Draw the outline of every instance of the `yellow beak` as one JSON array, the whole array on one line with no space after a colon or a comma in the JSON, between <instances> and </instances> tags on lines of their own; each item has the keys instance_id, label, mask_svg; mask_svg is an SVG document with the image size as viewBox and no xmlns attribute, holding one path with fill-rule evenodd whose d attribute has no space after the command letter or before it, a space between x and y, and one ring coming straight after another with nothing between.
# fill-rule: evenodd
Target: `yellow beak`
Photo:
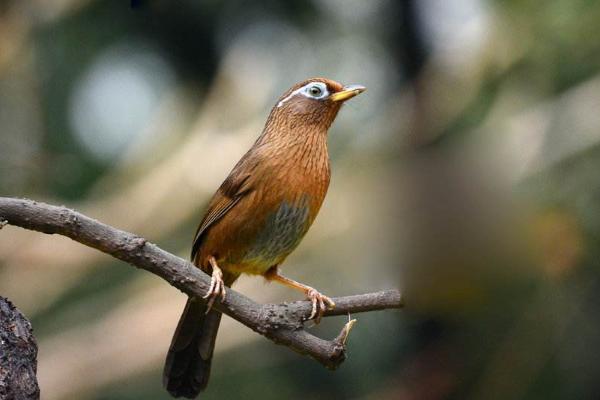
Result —
<instances>
[{"instance_id":1,"label":"yellow beak","mask_svg":"<svg viewBox=\"0 0 600 400\"><path fill-rule=\"evenodd\" d=\"M344 87L341 91L334 93L328 97L330 100L336 102L341 101L345 101L365 91L366 87L359 85L349 85Z\"/></svg>"}]
</instances>

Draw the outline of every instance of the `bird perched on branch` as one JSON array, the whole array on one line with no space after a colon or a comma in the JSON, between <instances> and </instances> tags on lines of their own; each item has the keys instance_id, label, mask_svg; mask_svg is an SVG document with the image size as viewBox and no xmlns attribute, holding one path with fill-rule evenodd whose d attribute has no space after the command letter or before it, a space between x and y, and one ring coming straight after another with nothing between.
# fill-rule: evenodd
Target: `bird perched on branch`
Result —
<instances>
[{"instance_id":1,"label":"bird perched on branch","mask_svg":"<svg viewBox=\"0 0 600 400\"><path fill-rule=\"evenodd\" d=\"M337 82L321 78L313 78L297 84L282 95L271 111L262 133L254 144L233 169L213 197L195 235L191 256L193 263L212 277L210 288L204 299L189 298L174 335L167 357L164 372L164 386L174 397L195 398L207 385L215 340L222 313L211 309L216 298L225 299L226 291L242 273L264 276L268 281L276 281L305 293L313 306L310 318L318 322L326 309L335 306L332 300L311 287L281 275L278 267L297 246L313 222L325 197L331 177L327 147L327 132L344 102L364 91L365 87L356 85L344 86Z\"/></svg>"}]
</instances>

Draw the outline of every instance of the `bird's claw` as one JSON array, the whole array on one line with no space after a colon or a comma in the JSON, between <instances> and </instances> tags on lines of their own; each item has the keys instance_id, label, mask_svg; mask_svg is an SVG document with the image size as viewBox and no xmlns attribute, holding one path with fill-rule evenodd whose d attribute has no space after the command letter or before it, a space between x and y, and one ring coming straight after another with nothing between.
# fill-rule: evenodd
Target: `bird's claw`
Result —
<instances>
[{"instance_id":1,"label":"bird's claw","mask_svg":"<svg viewBox=\"0 0 600 400\"><path fill-rule=\"evenodd\" d=\"M322 294L316 290L311 287L307 292L307 298L311 301L312 305L312 310L310 315L308 319L310 320L314 319L314 320L317 325L320 321L324 313L329 309L334 309L335 305L334 301L329 297Z\"/></svg>"},{"instance_id":2,"label":"bird's claw","mask_svg":"<svg viewBox=\"0 0 600 400\"><path fill-rule=\"evenodd\" d=\"M208 299L207 304L207 309L206 314L210 311L213 305L216 298L220 296L221 301L225 300L226 294L222 271L218 268L214 268L211 277L211 281L210 286L207 292L203 297L204 299Z\"/></svg>"}]
</instances>

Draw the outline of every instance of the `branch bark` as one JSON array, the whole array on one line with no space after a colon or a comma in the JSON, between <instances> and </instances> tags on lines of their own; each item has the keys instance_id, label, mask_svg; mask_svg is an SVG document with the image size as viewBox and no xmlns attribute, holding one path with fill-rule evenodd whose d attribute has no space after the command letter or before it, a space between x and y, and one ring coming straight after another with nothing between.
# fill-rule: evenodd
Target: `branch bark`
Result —
<instances>
[{"instance_id":1,"label":"branch bark","mask_svg":"<svg viewBox=\"0 0 600 400\"><path fill-rule=\"evenodd\" d=\"M188 295L202 297L210 286L210 277L192 264L162 249L143 238L107 225L63 206L55 206L25 199L0 197L0 230L5 223L49 234L60 234L159 276ZM326 367L332 369L337 368L345 358L345 342L351 326L346 325L336 339L326 340L317 337L304 330L303 323L310 316L311 304L307 300L289 303L261 305L232 289L228 289L226 299L221 302L216 300L214 308L231 317L276 343L284 345L302 354L309 355ZM324 316L340 315L402 307L403 303L400 293L395 289L373 293L335 298L336 308L326 312Z\"/></svg>"},{"instance_id":2,"label":"branch bark","mask_svg":"<svg viewBox=\"0 0 600 400\"><path fill-rule=\"evenodd\" d=\"M8 299L0 297L0 400L18 399L23 400L38 400L40 395L36 374L37 368L37 346L30 323L23 315Z\"/></svg>"}]
</instances>

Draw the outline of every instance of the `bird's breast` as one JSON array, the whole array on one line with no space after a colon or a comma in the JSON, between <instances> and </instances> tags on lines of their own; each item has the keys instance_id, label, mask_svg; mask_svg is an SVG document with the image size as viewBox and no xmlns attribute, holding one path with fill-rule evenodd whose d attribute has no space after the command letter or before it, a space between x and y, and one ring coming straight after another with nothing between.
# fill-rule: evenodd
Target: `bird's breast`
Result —
<instances>
[{"instance_id":1,"label":"bird's breast","mask_svg":"<svg viewBox=\"0 0 600 400\"><path fill-rule=\"evenodd\" d=\"M329 165L326 147L314 145L307 149L306 146L269 149L269 153L261 154L261 158L252 171L251 192L217 224L215 233L223 240L217 240L214 246L207 243L206 251L222 255L221 263L225 265L227 270L237 273L263 274L271 267L282 263L285 259L298 245L312 224L323 202L329 183Z\"/></svg>"},{"instance_id":2,"label":"bird's breast","mask_svg":"<svg viewBox=\"0 0 600 400\"><path fill-rule=\"evenodd\" d=\"M280 262L297 246L307 231L310 225L310 200L309 195L303 195L294 202L282 201L271 213L267 215L255 239L244 256L244 263L257 264L263 264L271 266Z\"/></svg>"}]
</instances>

